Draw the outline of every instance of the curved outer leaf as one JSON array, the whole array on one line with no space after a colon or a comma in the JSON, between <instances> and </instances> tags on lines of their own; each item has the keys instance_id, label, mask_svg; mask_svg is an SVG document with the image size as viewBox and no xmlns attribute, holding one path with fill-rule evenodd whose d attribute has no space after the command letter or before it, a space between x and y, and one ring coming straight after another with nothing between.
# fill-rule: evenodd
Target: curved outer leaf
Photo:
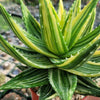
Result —
<instances>
[{"instance_id":1,"label":"curved outer leaf","mask_svg":"<svg viewBox=\"0 0 100 100\"><path fill-rule=\"evenodd\" d=\"M53 7L51 2L49 1L51 0L39 0L40 4L40 19L42 31L42 37L45 42L46 45L48 49L52 52L57 55L60 55L66 53L68 51L63 38L61 28L60 30L59 19L54 8Z\"/></svg>"},{"instance_id":2,"label":"curved outer leaf","mask_svg":"<svg viewBox=\"0 0 100 100\"><path fill-rule=\"evenodd\" d=\"M22 71L23 71L30 68L29 66L18 65L15 67L17 67Z\"/></svg>"},{"instance_id":3,"label":"curved outer leaf","mask_svg":"<svg viewBox=\"0 0 100 100\"><path fill-rule=\"evenodd\" d=\"M96 84L91 80L93 79L81 77L80 76L77 87L75 92L78 93L82 94L87 95L97 96L100 97L100 88L96 86Z\"/></svg>"},{"instance_id":4,"label":"curved outer leaf","mask_svg":"<svg viewBox=\"0 0 100 100\"><path fill-rule=\"evenodd\" d=\"M69 70L65 69L67 71L73 74L81 76L90 77L100 76L100 63L96 63L89 61L87 63L78 68Z\"/></svg>"},{"instance_id":5,"label":"curved outer leaf","mask_svg":"<svg viewBox=\"0 0 100 100\"><path fill-rule=\"evenodd\" d=\"M17 47L17 50L6 41L4 39L0 34L0 42L7 52L13 57L23 63L27 65L28 66L34 67L37 68L51 68L55 66L47 59L47 58L42 55L38 54L34 53L36 54L32 53L29 52L24 50L24 52L22 49L18 49Z\"/></svg>"},{"instance_id":6,"label":"curved outer leaf","mask_svg":"<svg viewBox=\"0 0 100 100\"><path fill-rule=\"evenodd\" d=\"M37 37L38 38L42 37L41 36L40 24L36 21L36 20L31 14L27 8L24 4L22 0L20 0L21 7L23 15L23 19L26 26L27 31L31 34Z\"/></svg>"},{"instance_id":7,"label":"curved outer leaf","mask_svg":"<svg viewBox=\"0 0 100 100\"><path fill-rule=\"evenodd\" d=\"M65 70L66 69L70 69L80 67L90 58L99 46L100 44L100 35L97 36L97 37L90 42L83 48L82 47L81 51L79 51L76 55L66 59L66 61L62 64L57 65L59 68L60 66L60 68Z\"/></svg>"},{"instance_id":8,"label":"curved outer leaf","mask_svg":"<svg viewBox=\"0 0 100 100\"><path fill-rule=\"evenodd\" d=\"M38 86L40 86L48 84L49 80L48 82L48 70L42 70L38 69L40 70L31 68L29 69L28 69L24 71L18 75L14 78L9 81L5 84L0 87L0 90L9 89L17 89L26 88L30 88Z\"/></svg>"},{"instance_id":9,"label":"curved outer leaf","mask_svg":"<svg viewBox=\"0 0 100 100\"><path fill-rule=\"evenodd\" d=\"M37 39L33 36L24 31L19 25L14 22L14 21L4 8L0 3L0 10L2 14L8 23L10 27L11 27L13 31L19 39L29 47L37 52L38 52L45 55L51 57L55 57L53 58L58 57L54 55L48 51L44 45L43 46L42 40Z\"/></svg>"},{"instance_id":10,"label":"curved outer leaf","mask_svg":"<svg viewBox=\"0 0 100 100\"><path fill-rule=\"evenodd\" d=\"M53 69L49 70L49 77L50 83L59 96L60 96L61 100L71 100L73 94L75 90L77 83L77 77L74 75L68 73L64 71L57 69Z\"/></svg>"},{"instance_id":11,"label":"curved outer leaf","mask_svg":"<svg viewBox=\"0 0 100 100\"><path fill-rule=\"evenodd\" d=\"M78 76L78 84L83 84L83 85L88 87L89 86L96 87L97 88L98 87L95 81L90 77L84 77Z\"/></svg>"},{"instance_id":12,"label":"curved outer leaf","mask_svg":"<svg viewBox=\"0 0 100 100\"><path fill-rule=\"evenodd\" d=\"M39 88L41 89L39 91L40 95L39 100L47 100L47 98L51 96L51 95L55 93L55 92L52 88L50 84L46 85L45 85Z\"/></svg>"},{"instance_id":13,"label":"curved outer leaf","mask_svg":"<svg viewBox=\"0 0 100 100\"><path fill-rule=\"evenodd\" d=\"M27 51L35 53L37 52L35 51L30 48L26 47L27 46L22 47L18 45L13 45L14 48L19 49L25 51Z\"/></svg>"},{"instance_id":14,"label":"curved outer leaf","mask_svg":"<svg viewBox=\"0 0 100 100\"><path fill-rule=\"evenodd\" d=\"M57 97L59 95L56 93L52 95L47 98L47 100L50 100Z\"/></svg>"},{"instance_id":15,"label":"curved outer leaf","mask_svg":"<svg viewBox=\"0 0 100 100\"><path fill-rule=\"evenodd\" d=\"M8 54L8 53L4 47L3 47L1 43L0 44L0 50L1 50L6 53Z\"/></svg>"},{"instance_id":16,"label":"curved outer leaf","mask_svg":"<svg viewBox=\"0 0 100 100\"><path fill-rule=\"evenodd\" d=\"M99 0L91 0L86 7L84 7L82 11L77 15L79 16L75 16L77 17L73 20L72 25L72 29L73 27L72 32L73 32L72 35L70 43L70 50L72 48L79 39L81 36L85 28L85 24L86 25L89 23L87 21L90 16L91 16L92 12L95 8L98 1Z\"/></svg>"},{"instance_id":17,"label":"curved outer leaf","mask_svg":"<svg viewBox=\"0 0 100 100\"><path fill-rule=\"evenodd\" d=\"M36 52L27 47L23 47L14 45L11 45L18 50L20 50L24 52L28 52L33 53ZM0 42L0 50L1 50L6 53L9 54L6 50Z\"/></svg>"}]
</instances>

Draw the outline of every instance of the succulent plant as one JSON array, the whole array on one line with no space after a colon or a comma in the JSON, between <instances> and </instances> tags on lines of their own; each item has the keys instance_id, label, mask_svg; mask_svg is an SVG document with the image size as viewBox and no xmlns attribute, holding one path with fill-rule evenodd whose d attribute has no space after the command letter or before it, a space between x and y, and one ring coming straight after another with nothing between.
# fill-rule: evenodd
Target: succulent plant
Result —
<instances>
[{"instance_id":1,"label":"succulent plant","mask_svg":"<svg viewBox=\"0 0 100 100\"><path fill-rule=\"evenodd\" d=\"M0 10L4 18L18 38L27 46L23 47L22 47L9 44L0 34L0 49L13 57L25 65L19 67L23 72L18 75L14 78L9 81L5 84L0 87L0 90L7 89L8 89L30 88L39 86L40 87L39 92L40 96L39 100L47 100L52 98L56 96L58 96L63 100L71 100L72 96L74 93L78 93L86 95L89 95L100 96L100 89L93 80L92 76L93 77L95 77L100 76L100 53L99 49L100 43L100 26L96 27L98 28L93 29L93 25L95 20L96 12L96 5L98 1L99 0L91 0L81 11L81 0L75 0L72 6L66 14L66 12L64 8L62 0L59 1L59 5L57 13L56 11L52 4L50 0L39 0L40 23L33 17L27 8L24 4L22 0L20 0L21 7L23 15L23 20L25 24L26 28L27 29L22 29L13 19L10 14L6 11L4 7L0 4Z\"/></svg>"}]
</instances>

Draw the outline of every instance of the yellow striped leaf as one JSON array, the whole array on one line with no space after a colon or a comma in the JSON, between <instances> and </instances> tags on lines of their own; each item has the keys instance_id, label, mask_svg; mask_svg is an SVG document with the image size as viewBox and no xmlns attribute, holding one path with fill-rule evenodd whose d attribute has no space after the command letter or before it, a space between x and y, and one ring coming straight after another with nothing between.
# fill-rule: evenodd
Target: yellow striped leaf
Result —
<instances>
[{"instance_id":1,"label":"yellow striped leaf","mask_svg":"<svg viewBox=\"0 0 100 100\"><path fill-rule=\"evenodd\" d=\"M87 77L93 77L100 76L100 63L97 63L89 61L87 63L83 65L78 68L74 69L69 69L71 70L67 69L69 70L65 69L62 69L61 67L61 69L69 72L76 75Z\"/></svg>"},{"instance_id":2,"label":"yellow striped leaf","mask_svg":"<svg viewBox=\"0 0 100 100\"><path fill-rule=\"evenodd\" d=\"M67 16L64 26L62 32L64 35L64 39L66 43L67 46L69 46L70 41L72 34L72 23L73 19L77 16L81 9L80 5L81 7L81 0L75 0L74 3L70 9Z\"/></svg>"},{"instance_id":3,"label":"yellow striped leaf","mask_svg":"<svg viewBox=\"0 0 100 100\"><path fill-rule=\"evenodd\" d=\"M64 11L65 12L64 6L63 5L63 1L61 0L59 0L59 6L58 11L58 15L61 21Z\"/></svg>"},{"instance_id":4,"label":"yellow striped leaf","mask_svg":"<svg viewBox=\"0 0 100 100\"><path fill-rule=\"evenodd\" d=\"M51 4L50 0L39 0L40 8L40 19L42 31L42 37L45 43L47 48L53 53L57 55L61 55L67 52L68 51L63 38L61 28L60 30L59 20L58 16L54 8L53 7L52 2Z\"/></svg>"},{"instance_id":5,"label":"yellow striped leaf","mask_svg":"<svg viewBox=\"0 0 100 100\"><path fill-rule=\"evenodd\" d=\"M33 17L25 5L22 0L20 0L21 7L23 15L23 18L27 31L31 34L38 38L41 38L41 32L40 25L37 20Z\"/></svg>"},{"instance_id":6,"label":"yellow striped leaf","mask_svg":"<svg viewBox=\"0 0 100 100\"><path fill-rule=\"evenodd\" d=\"M8 53L10 55L22 63L27 65L28 66L38 68L44 69L47 68L51 68L55 66L47 59L47 58L42 55L38 54L35 53L35 54L29 51L27 51L20 49L17 48L17 49L12 46L5 40L4 39L0 34L0 42L4 48Z\"/></svg>"},{"instance_id":7,"label":"yellow striped leaf","mask_svg":"<svg viewBox=\"0 0 100 100\"><path fill-rule=\"evenodd\" d=\"M40 70L36 69L30 68L26 70L21 73L9 81L5 84L1 86L0 85L0 90L15 89L30 88L37 87L35 86L40 86L48 84L48 71L46 70L42 70L38 69Z\"/></svg>"},{"instance_id":8,"label":"yellow striped leaf","mask_svg":"<svg viewBox=\"0 0 100 100\"><path fill-rule=\"evenodd\" d=\"M66 58L66 61L63 63L56 66L63 68L61 69L70 69L79 67L83 65L93 54L99 46L100 44L100 33L97 37L90 42L76 54L75 55L70 57L71 58Z\"/></svg>"},{"instance_id":9,"label":"yellow striped leaf","mask_svg":"<svg viewBox=\"0 0 100 100\"><path fill-rule=\"evenodd\" d=\"M50 70L49 71L49 79L50 83L53 88L57 93L60 97L61 99L62 100L71 100L73 94L77 85L77 76L66 72L58 69L52 69Z\"/></svg>"},{"instance_id":10,"label":"yellow striped leaf","mask_svg":"<svg viewBox=\"0 0 100 100\"><path fill-rule=\"evenodd\" d=\"M83 95L89 95L96 96L100 97L100 86L99 88L96 84L96 82L94 82L92 78L80 77L78 77L78 84L75 92Z\"/></svg>"},{"instance_id":11,"label":"yellow striped leaf","mask_svg":"<svg viewBox=\"0 0 100 100\"><path fill-rule=\"evenodd\" d=\"M73 20L72 25L72 37L70 43L70 50L80 38L81 37L83 32L85 28L85 24L86 25L89 23L87 22L89 19L89 17L92 18L90 17L92 13L95 8L98 1L99 0L91 0L81 11L78 15L79 16L75 16L77 17Z\"/></svg>"},{"instance_id":12,"label":"yellow striped leaf","mask_svg":"<svg viewBox=\"0 0 100 100\"><path fill-rule=\"evenodd\" d=\"M15 22L12 18L7 12L4 7L0 4L0 10L5 19L8 23L11 28L18 38L29 47L37 52L45 55L51 57L55 57L53 58L58 57L48 51L45 46L42 40L38 39L35 37L31 35L24 30L16 23Z\"/></svg>"}]
</instances>

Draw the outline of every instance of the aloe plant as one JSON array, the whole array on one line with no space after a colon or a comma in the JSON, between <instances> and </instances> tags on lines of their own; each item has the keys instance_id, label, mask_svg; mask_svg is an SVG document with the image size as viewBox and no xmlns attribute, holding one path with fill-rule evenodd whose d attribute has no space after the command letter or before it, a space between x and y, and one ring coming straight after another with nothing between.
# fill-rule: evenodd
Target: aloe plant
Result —
<instances>
[{"instance_id":1,"label":"aloe plant","mask_svg":"<svg viewBox=\"0 0 100 100\"><path fill-rule=\"evenodd\" d=\"M98 28L93 29L93 25L95 20L96 12L96 5L98 1L99 0L91 0L82 10L81 7L81 0L75 0L72 6L66 14L66 12L63 5L63 1L61 0L59 2L59 4L58 11L55 10L50 0L39 0L40 23L33 17L27 8L24 4L22 0L20 0L21 7L23 15L23 20L25 24L26 28L27 29L22 29L13 19L10 14L6 11L4 7L0 4L0 10L7 23L8 23L12 30L15 34L26 46L24 47L17 46L9 44L0 34L0 49L13 57L25 65L21 66L18 66L23 72L18 75L14 78L9 81L5 84L0 87L0 90L9 89L30 88L39 86L40 87L39 92L40 96L39 100L48 100L55 97L55 96L59 96L62 100L71 100L72 96L74 93L78 93L86 95L89 95L100 96L100 89L93 80L92 77L95 77L100 76L100 52L98 49L100 45L100 26L96 27Z\"/></svg>"}]
</instances>

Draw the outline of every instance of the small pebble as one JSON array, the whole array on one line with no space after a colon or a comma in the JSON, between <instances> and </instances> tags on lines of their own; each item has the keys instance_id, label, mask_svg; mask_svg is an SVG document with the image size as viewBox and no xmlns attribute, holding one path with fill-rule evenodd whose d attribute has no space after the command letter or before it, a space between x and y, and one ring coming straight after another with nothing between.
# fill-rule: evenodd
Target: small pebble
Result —
<instances>
[{"instance_id":1,"label":"small pebble","mask_svg":"<svg viewBox=\"0 0 100 100\"><path fill-rule=\"evenodd\" d=\"M7 61L3 66L4 69L9 69L10 65L9 61L8 63Z\"/></svg>"},{"instance_id":2,"label":"small pebble","mask_svg":"<svg viewBox=\"0 0 100 100\"><path fill-rule=\"evenodd\" d=\"M14 58L12 58L12 61L16 61L16 59Z\"/></svg>"},{"instance_id":3,"label":"small pebble","mask_svg":"<svg viewBox=\"0 0 100 100\"><path fill-rule=\"evenodd\" d=\"M17 43L20 45L23 43L20 41Z\"/></svg>"},{"instance_id":4,"label":"small pebble","mask_svg":"<svg viewBox=\"0 0 100 100\"><path fill-rule=\"evenodd\" d=\"M6 57L8 55L6 53L2 53L1 55L2 57Z\"/></svg>"},{"instance_id":5,"label":"small pebble","mask_svg":"<svg viewBox=\"0 0 100 100\"><path fill-rule=\"evenodd\" d=\"M12 74L17 75L21 72L17 69L15 69L12 73Z\"/></svg>"},{"instance_id":6,"label":"small pebble","mask_svg":"<svg viewBox=\"0 0 100 100\"><path fill-rule=\"evenodd\" d=\"M10 34L10 32L6 32L6 36L9 36Z\"/></svg>"},{"instance_id":7,"label":"small pebble","mask_svg":"<svg viewBox=\"0 0 100 100\"><path fill-rule=\"evenodd\" d=\"M12 39L10 38L8 38L8 42L12 42Z\"/></svg>"}]
</instances>

